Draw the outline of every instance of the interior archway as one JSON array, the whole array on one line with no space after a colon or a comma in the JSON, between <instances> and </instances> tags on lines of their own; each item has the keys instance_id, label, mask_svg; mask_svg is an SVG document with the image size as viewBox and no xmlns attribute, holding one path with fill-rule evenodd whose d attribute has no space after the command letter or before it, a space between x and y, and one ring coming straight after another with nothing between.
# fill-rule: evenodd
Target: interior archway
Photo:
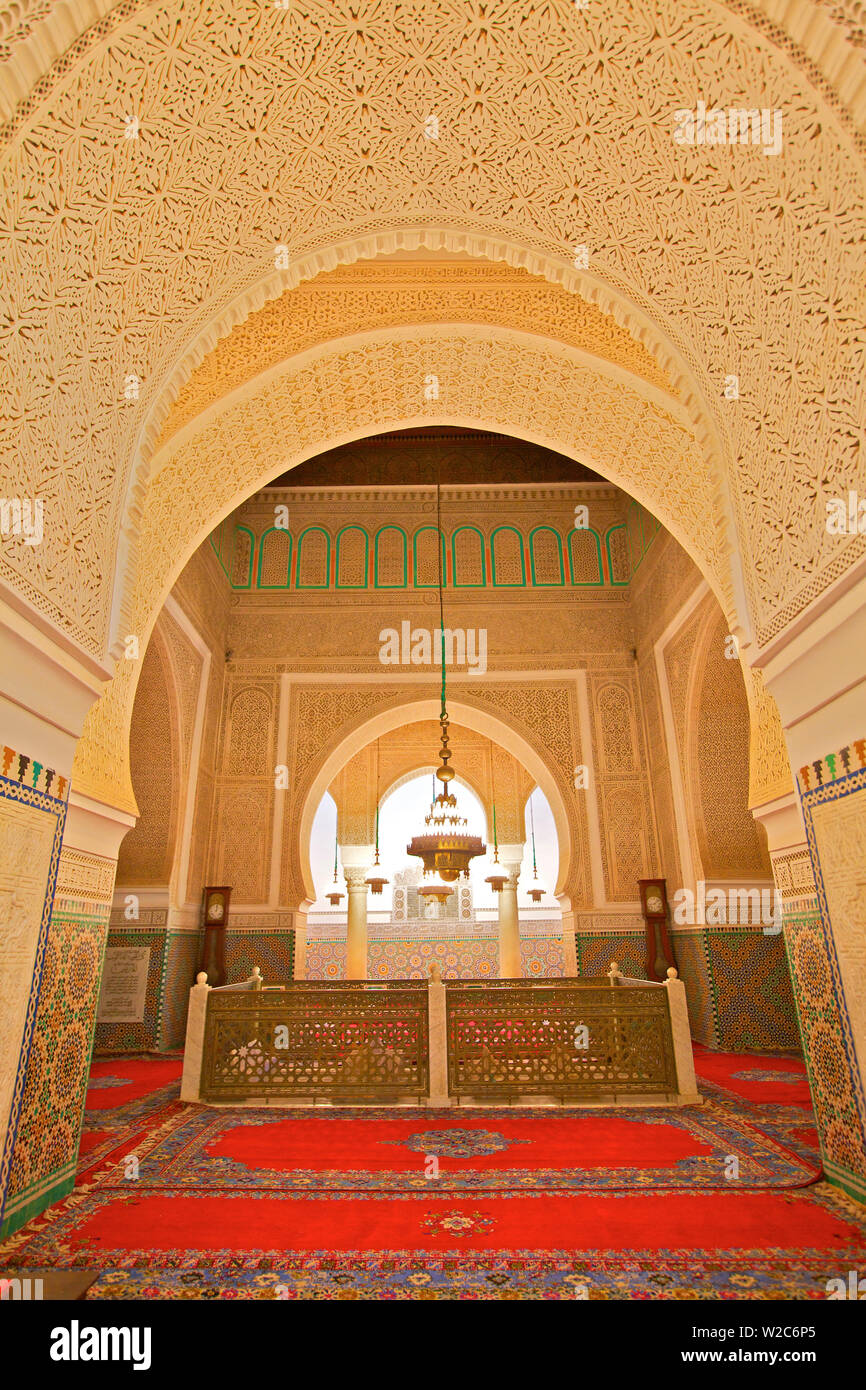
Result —
<instances>
[{"instance_id":1,"label":"interior archway","mask_svg":"<svg viewBox=\"0 0 866 1390\"><path fill-rule=\"evenodd\" d=\"M325 792L341 769L359 751L391 731L409 723L439 719L439 702L434 698L423 698L409 702L399 702L369 718L358 721L349 729L342 732L321 755L303 791L296 846L308 904L316 897L309 857L310 834L315 813ZM562 778L549 763L543 751L494 713L458 697L449 697L449 710L453 723L482 734L511 753L527 770L544 792L552 810L560 849L559 874L555 894L562 893L572 870L572 837Z\"/></svg>"},{"instance_id":2,"label":"interior archway","mask_svg":"<svg viewBox=\"0 0 866 1390\"><path fill-rule=\"evenodd\" d=\"M369 335L337 348L331 345L288 364L230 402L218 417L189 439L176 439L148 491L133 606L127 619L145 643L160 606L189 556L219 521L274 475L275 467L282 472L328 448L384 430L434 423L492 430L538 443L580 462L629 491L659 517L690 552L722 601L730 624L735 622L734 590L728 558L724 511L696 440L679 417L647 398L645 384L615 373L561 345L503 329L497 332L470 326ZM137 673L133 663L120 662L110 686L89 716L76 757L75 776L82 791L133 810L127 767L128 719ZM438 399L424 398L424 382L434 365L444 388Z\"/></svg>"}]
</instances>

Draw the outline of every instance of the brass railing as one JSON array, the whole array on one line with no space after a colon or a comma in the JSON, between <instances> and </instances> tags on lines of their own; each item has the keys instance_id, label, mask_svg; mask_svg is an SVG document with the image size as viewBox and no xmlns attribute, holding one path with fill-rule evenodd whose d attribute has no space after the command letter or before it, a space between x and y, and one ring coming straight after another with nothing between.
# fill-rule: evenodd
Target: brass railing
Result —
<instances>
[{"instance_id":1,"label":"brass railing","mask_svg":"<svg viewBox=\"0 0 866 1390\"><path fill-rule=\"evenodd\" d=\"M671 969L666 985L623 978L614 963L604 984L600 979L441 981L434 966L430 983L411 981L294 982L265 989L259 973L238 985L211 990L203 973L191 992L181 1099L214 1103L411 1103L444 1106L469 1102L597 1101L698 1103L683 984Z\"/></svg>"},{"instance_id":2,"label":"brass railing","mask_svg":"<svg viewBox=\"0 0 866 1390\"><path fill-rule=\"evenodd\" d=\"M314 982L294 982L275 990L211 990L207 1002L200 1094L203 1101L230 1102L273 1099L388 1103L400 1099L425 1097L428 1092L428 993L426 985L401 982L373 985L361 981L338 985Z\"/></svg>"},{"instance_id":3,"label":"brass railing","mask_svg":"<svg viewBox=\"0 0 866 1390\"><path fill-rule=\"evenodd\" d=\"M578 1100L631 1095L663 1095L677 1091L676 1069L667 994L662 986L613 987L568 980L532 982L518 981L454 982L446 990L449 1095L483 1100L510 1099L539 1095Z\"/></svg>"}]
</instances>

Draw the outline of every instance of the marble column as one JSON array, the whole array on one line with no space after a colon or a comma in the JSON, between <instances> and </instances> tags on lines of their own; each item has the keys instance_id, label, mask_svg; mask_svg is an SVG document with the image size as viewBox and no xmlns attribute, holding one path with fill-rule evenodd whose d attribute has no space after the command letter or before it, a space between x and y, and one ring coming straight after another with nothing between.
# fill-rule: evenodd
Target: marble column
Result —
<instances>
[{"instance_id":1,"label":"marble column","mask_svg":"<svg viewBox=\"0 0 866 1390\"><path fill-rule=\"evenodd\" d=\"M354 866L344 868L344 875L347 887L347 924L346 979L353 980L363 980L368 978L367 952L367 901L368 889L365 881L370 871L368 867Z\"/></svg>"},{"instance_id":2,"label":"marble column","mask_svg":"<svg viewBox=\"0 0 866 1390\"><path fill-rule=\"evenodd\" d=\"M499 978L520 978L523 974L521 957L517 891L521 862L507 862L503 860L502 869L507 876L505 884L499 894Z\"/></svg>"},{"instance_id":3,"label":"marble column","mask_svg":"<svg viewBox=\"0 0 866 1390\"><path fill-rule=\"evenodd\" d=\"M576 916L571 907L571 899L565 895L558 895L557 899L562 913L562 941L564 965L564 975L571 978L576 977L578 973L577 942L576 937Z\"/></svg>"},{"instance_id":4,"label":"marble column","mask_svg":"<svg viewBox=\"0 0 866 1390\"><path fill-rule=\"evenodd\" d=\"M308 906L304 906L294 915L294 967L293 976L295 980L306 980L306 964L308 929L307 919L308 913Z\"/></svg>"}]
</instances>

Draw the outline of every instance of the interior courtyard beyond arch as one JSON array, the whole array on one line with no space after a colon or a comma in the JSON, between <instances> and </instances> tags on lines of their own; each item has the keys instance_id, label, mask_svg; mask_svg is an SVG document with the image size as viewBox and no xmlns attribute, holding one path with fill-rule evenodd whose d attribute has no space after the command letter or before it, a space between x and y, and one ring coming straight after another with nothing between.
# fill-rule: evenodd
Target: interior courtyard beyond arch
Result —
<instances>
[{"instance_id":1,"label":"interior courtyard beyond arch","mask_svg":"<svg viewBox=\"0 0 866 1390\"><path fill-rule=\"evenodd\" d=\"M866 513L863 432L864 45L854 4L617 0L262 5L238 12L222 0L100 0L95 6L18 5L0 33L5 381L0 426L0 1286L12 1298L38 1270L52 1297L180 1299L182 1267L200 1298L786 1300L861 1297L866 1271ZM255 1193L249 1228L235 1222L232 1193Z\"/></svg>"}]
</instances>

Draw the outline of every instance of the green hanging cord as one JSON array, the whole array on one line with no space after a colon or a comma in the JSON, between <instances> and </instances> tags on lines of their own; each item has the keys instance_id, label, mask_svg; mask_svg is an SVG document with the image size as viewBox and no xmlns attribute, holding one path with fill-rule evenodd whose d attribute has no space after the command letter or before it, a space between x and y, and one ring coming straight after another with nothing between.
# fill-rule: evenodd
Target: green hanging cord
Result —
<instances>
[{"instance_id":1,"label":"green hanging cord","mask_svg":"<svg viewBox=\"0 0 866 1390\"><path fill-rule=\"evenodd\" d=\"M446 708L446 686L445 653L444 628L441 633L441 660L442 672L441 695L441 716L445 717L447 713Z\"/></svg>"},{"instance_id":2,"label":"green hanging cord","mask_svg":"<svg viewBox=\"0 0 866 1390\"><path fill-rule=\"evenodd\" d=\"M338 883L338 830L335 834L335 845L334 868L334 882Z\"/></svg>"},{"instance_id":3,"label":"green hanging cord","mask_svg":"<svg viewBox=\"0 0 866 1390\"><path fill-rule=\"evenodd\" d=\"M375 865L379 865L379 812L380 790L380 764L379 741L377 738L376 745L376 796L377 800L375 826L375 857L374 861Z\"/></svg>"},{"instance_id":4,"label":"green hanging cord","mask_svg":"<svg viewBox=\"0 0 866 1390\"><path fill-rule=\"evenodd\" d=\"M536 855L534 825L534 814L531 796L529 801L531 828L532 851L533 859L533 876L537 877Z\"/></svg>"},{"instance_id":5,"label":"green hanging cord","mask_svg":"<svg viewBox=\"0 0 866 1390\"><path fill-rule=\"evenodd\" d=\"M441 664L442 677L441 684L441 717L446 717L446 676L445 653L443 589L443 562L444 540L441 525L441 500L440 483L437 476L436 492L437 510L438 553L438 577L440 620Z\"/></svg>"}]
</instances>

